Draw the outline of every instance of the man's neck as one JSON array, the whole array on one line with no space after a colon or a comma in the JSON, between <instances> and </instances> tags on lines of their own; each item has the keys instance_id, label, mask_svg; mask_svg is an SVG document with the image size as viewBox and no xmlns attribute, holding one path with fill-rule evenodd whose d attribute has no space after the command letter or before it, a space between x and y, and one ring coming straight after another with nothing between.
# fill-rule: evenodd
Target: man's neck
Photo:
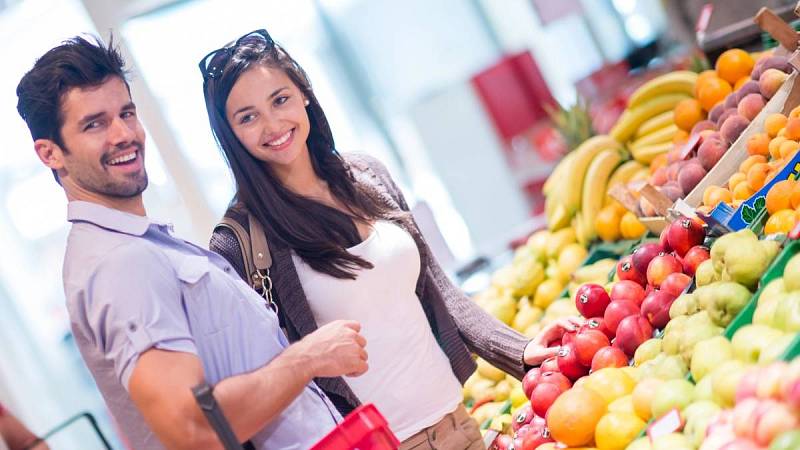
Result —
<instances>
[{"instance_id":1,"label":"man's neck","mask_svg":"<svg viewBox=\"0 0 800 450\"><path fill-rule=\"evenodd\" d=\"M140 216L146 216L146 212L141 194L133 197L123 198L110 197L84 191L80 192L72 192L66 191L68 201L84 201L101 205L113 209Z\"/></svg>"}]
</instances>

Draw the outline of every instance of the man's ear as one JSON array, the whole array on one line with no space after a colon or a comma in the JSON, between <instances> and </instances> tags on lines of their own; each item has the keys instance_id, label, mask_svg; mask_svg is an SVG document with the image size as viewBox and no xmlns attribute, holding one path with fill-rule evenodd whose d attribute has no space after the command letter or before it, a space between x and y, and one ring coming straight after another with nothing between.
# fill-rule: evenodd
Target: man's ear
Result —
<instances>
[{"instance_id":1,"label":"man's ear","mask_svg":"<svg viewBox=\"0 0 800 450\"><path fill-rule=\"evenodd\" d=\"M60 146L50 139L38 139L34 141L34 148L37 155L44 165L51 169L58 171L64 168L63 155L63 151Z\"/></svg>"}]
</instances>

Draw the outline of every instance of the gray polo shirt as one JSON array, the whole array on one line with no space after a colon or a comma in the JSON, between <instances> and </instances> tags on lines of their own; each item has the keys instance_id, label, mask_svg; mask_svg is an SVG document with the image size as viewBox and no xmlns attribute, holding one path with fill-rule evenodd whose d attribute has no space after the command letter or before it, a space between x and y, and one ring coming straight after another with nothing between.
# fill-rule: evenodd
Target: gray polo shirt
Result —
<instances>
[{"instance_id":1,"label":"gray polo shirt","mask_svg":"<svg viewBox=\"0 0 800 450\"><path fill-rule=\"evenodd\" d=\"M68 220L73 223L68 238L63 274L67 306L76 343L110 410L131 446L136 449L159 449L163 447L144 421L128 394L128 381L140 355L151 348L190 353L201 359L206 380L213 385L228 377L252 371L267 364L288 346L275 314L265 306L263 299L242 280L222 257L172 235L171 226L88 202L73 201L68 204ZM333 428L340 416L321 391L312 382L280 415L257 434L251 441L260 449L307 449ZM250 398L251 402L270 401L266 398Z\"/></svg>"}]
</instances>

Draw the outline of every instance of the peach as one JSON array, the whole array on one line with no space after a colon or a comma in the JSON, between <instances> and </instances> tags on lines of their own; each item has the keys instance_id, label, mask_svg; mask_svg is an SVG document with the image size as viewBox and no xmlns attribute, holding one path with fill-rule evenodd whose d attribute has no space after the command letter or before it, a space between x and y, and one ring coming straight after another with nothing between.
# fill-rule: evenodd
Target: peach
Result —
<instances>
[{"instance_id":1,"label":"peach","mask_svg":"<svg viewBox=\"0 0 800 450\"><path fill-rule=\"evenodd\" d=\"M683 164L683 161L675 161L677 162L670 163L667 167L667 181L677 181L678 174Z\"/></svg>"},{"instance_id":2,"label":"peach","mask_svg":"<svg viewBox=\"0 0 800 450\"><path fill-rule=\"evenodd\" d=\"M800 144L796 141L792 140L787 140L781 144L779 148L779 151L781 159L786 159L790 157L800 148Z\"/></svg>"},{"instance_id":3,"label":"peach","mask_svg":"<svg viewBox=\"0 0 800 450\"><path fill-rule=\"evenodd\" d=\"M780 158L780 145L787 140L782 136L775 136L770 142L768 146L769 153L772 158Z\"/></svg>"},{"instance_id":4,"label":"peach","mask_svg":"<svg viewBox=\"0 0 800 450\"><path fill-rule=\"evenodd\" d=\"M725 99L722 103L726 109L736 108L739 99L735 92L727 95Z\"/></svg>"},{"instance_id":5,"label":"peach","mask_svg":"<svg viewBox=\"0 0 800 450\"><path fill-rule=\"evenodd\" d=\"M795 118L800 117L800 105L798 105L791 110L788 116L788 118Z\"/></svg>"},{"instance_id":6,"label":"peach","mask_svg":"<svg viewBox=\"0 0 800 450\"><path fill-rule=\"evenodd\" d=\"M708 193L708 197L705 204L712 207L716 207L720 202L731 203L733 199L732 195L730 191L724 188L718 187L713 187L716 189L711 189Z\"/></svg>"},{"instance_id":7,"label":"peach","mask_svg":"<svg viewBox=\"0 0 800 450\"><path fill-rule=\"evenodd\" d=\"M710 170L721 158L727 150L727 146L717 139L709 139L703 141L697 151L698 161L705 170Z\"/></svg>"},{"instance_id":8,"label":"peach","mask_svg":"<svg viewBox=\"0 0 800 450\"><path fill-rule=\"evenodd\" d=\"M777 136L780 130L784 128L787 122L788 118L784 115L780 113L773 113L768 115L765 119L764 130L772 139Z\"/></svg>"},{"instance_id":9,"label":"peach","mask_svg":"<svg viewBox=\"0 0 800 450\"><path fill-rule=\"evenodd\" d=\"M747 173L747 184L753 191L757 191L763 187L766 181L767 176L771 170L771 167L766 163L757 163L750 168Z\"/></svg>"},{"instance_id":10,"label":"peach","mask_svg":"<svg viewBox=\"0 0 800 450\"><path fill-rule=\"evenodd\" d=\"M755 64L751 76L751 80L760 80L761 75L766 71L770 69L776 69L788 74L792 72L792 67L785 56L773 56L759 59Z\"/></svg>"},{"instance_id":11,"label":"peach","mask_svg":"<svg viewBox=\"0 0 800 450\"><path fill-rule=\"evenodd\" d=\"M698 160L695 158L686 163L680 171L678 175L678 183L683 193L690 193L695 187L705 176L707 172Z\"/></svg>"},{"instance_id":12,"label":"peach","mask_svg":"<svg viewBox=\"0 0 800 450\"><path fill-rule=\"evenodd\" d=\"M750 155L760 154L765 156L769 156L769 152L768 145L771 140L769 136L765 133L757 133L749 137L747 141L747 150Z\"/></svg>"},{"instance_id":13,"label":"peach","mask_svg":"<svg viewBox=\"0 0 800 450\"><path fill-rule=\"evenodd\" d=\"M746 182L739 182L735 187L732 192L734 200L746 200L750 198L755 192L755 191L750 188Z\"/></svg>"},{"instance_id":14,"label":"peach","mask_svg":"<svg viewBox=\"0 0 800 450\"><path fill-rule=\"evenodd\" d=\"M750 80L745 84L737 91L734 94L737 100L737 105L745 97L751 94L760 94L760 89L759 82L754 80Z\"/></svg>"},{"instance_id":15,"label":"peach","mask_svg":"<svg viewBox=\"0 0 800 450\"><path fill-rule=\"evenodd\" d=\"M659 188L659 190L673 202L682 197L683 197L684 193L683 191L676 181L670 181Z\"/></svg>"},{"instance_id":16,"label":"peach","mask_svg":"<svg viewBox=\"0 0 800 450\"><path fill-rule=\"evenodd\" d=\"M721 130L721 128L724 122L731 116L735 114L738 114L737 108L735 105L734 107L726 109L720 116L717 122L716 121L717 128Z\"/></svg>"},{"instance_id":17,"label":"peach","mask_svg":"<svg viewBox=\"0 0 800 450\"><path fill-rule=\"evenodd\" d=\"M651 177L650 183L655 186L661 186L667 182L667 167L660 167L655 171Z\"/></svg>"},{"instance_id":18,"label":"peach","mask_svg":"<svg viewBox=\"0 0 800 450\"><path fill-rule=\"evenodd\" d=\"M690 135L698 134L704 131L712 131L712 132L717 130L715 123L709 120L701 120L695 124L691 130Z\"/></svg>"},{"instance_id":19,"label":"peach","mask_svg":"<svg viewBox=\"0 0 800 450\"><path fill-rule=\"evenodd\" d=\"M735 142L736 140L747 127L751 120L737 114L734 114L727 118L720 128L721 135L723 142L729 145Z\"/></svg>"},{"instance_id":20,"label":"peach","mask_svg":"<svg viewBox=\"0 0 800 450\"><path fill-rule=\"evenodd\" d=\"M735 172L730 178L728 182L728 188L732 191L734 190L737 185L746 180L746 176L744 173L740 172Z\"/></svg>"},{"instance_id":21,"label":"peach","mask_svg":"<svg viewBox=\"0 0 800 450\"><path fill-rule=\"evenodd\" d=\"M743 97L739 103L737 109L739 115L750 121L752 121L764 107L766 103L765 98L759 93L752 93Z\"/></svg>"},{"instance_id":22,"label":"peach","mask_svg":"<svg viewBox=\"0 0 800 450\"><path fill-rule=\"evenodd\" d=\"M708 115L708 120L712 121L712 122L716 123L721 115L725 110L726 109L724 105L724 104L719 103L721 104L718 104L712 108Z\"/></svg>"},{"instance_id":23,"label":"peach","mask_svg":"<svg viewBox=\"0 0 800 450\"><path fill-rule=\"evenodd\" d=\"M789 118L785 127L784 137L789 140L800 140L800 118L796 118L792 117L794 118Z\"/></svg>"},{"instance_id":24,"label":"peach","mask_svg":"<svg viewBox=\"0 0 800 450\"><path fill-rule=\"evenodd\" d=\"M746 175L751 167L756 164L761 163L767 163L767 158L761 155L752 155L747 158L740 164L739 169L740 172Z\"/></svg>"},{"instance_id":25,"label":"peach","mask_svg":"<svg viewBox=\"0 0 800 450\"><path fill-rule=\"evenodd\" d=\"M772 97L779 89L788 76L786 73L776 69L766 69L761 75L758 82L761 94L768 99Z\"/></svg>"}]
</instances>

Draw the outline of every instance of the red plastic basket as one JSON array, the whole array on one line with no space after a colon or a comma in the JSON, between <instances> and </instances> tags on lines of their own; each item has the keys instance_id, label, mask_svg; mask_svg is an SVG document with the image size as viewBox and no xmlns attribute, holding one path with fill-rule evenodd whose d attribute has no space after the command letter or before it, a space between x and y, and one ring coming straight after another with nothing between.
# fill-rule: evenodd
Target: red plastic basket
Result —
<instances>
[{"instance_id":1,"label":"red plastic basket","mask_svg":"<svg viewBox=\"0 0 800 450\"><path fill-rule=\"evenodd\" d=\"M310 449L313 450L396 450L399 446L400 442L390 429L385 419L373 404L367 404L358 407L353 411L335 428Z\"/></svg>"}]
</instances>

